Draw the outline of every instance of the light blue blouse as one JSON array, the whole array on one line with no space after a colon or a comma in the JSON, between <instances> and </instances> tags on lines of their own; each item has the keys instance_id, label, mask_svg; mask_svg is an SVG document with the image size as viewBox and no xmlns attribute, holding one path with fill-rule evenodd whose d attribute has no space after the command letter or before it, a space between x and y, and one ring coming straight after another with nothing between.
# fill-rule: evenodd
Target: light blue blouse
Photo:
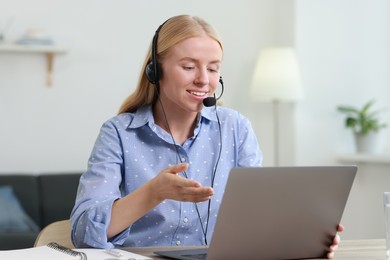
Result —
<instances>
[{"instance_id":1,"label":"light blue blouse","mask_svg":"<svg viewBox=\"0 0 390 260\"><path fill-rule=\"evenodd\" d=\"M209 221L207 235L207 241L211 240L218 212L223 195L225 186L230 170L234 167L243 167L260 166L262 162L262 155L255 135L248 119L236 111L223 107L216 107L221 126L221 133L218 126L215 107L202 109L193 135L182 145L178 145L176 150L171 135L155 124L151 107L147 106L134 113L126 113L115 116L103 124L88 162L88 169L81 177L75 205L71 215L72 227L72 240L76 247L112 248L119 246L137 247L143 246L200 245L204 244L204 235L200 222L201 220L205 230L207 220L208 202L197 203L166 200L161 203L118 235L108 240L107 233L111 215L111 208L114 201L130 193L154 177L167 166L181 162L189 162L189 167L186 173L188 178L199 181L203 186L211 186L212 175L216 166L221 144L222 150L215 175L214 186L214 194L211 200ZM200 219L197 215L196 206L200 214Z\"/></svg>"}]
</instances>

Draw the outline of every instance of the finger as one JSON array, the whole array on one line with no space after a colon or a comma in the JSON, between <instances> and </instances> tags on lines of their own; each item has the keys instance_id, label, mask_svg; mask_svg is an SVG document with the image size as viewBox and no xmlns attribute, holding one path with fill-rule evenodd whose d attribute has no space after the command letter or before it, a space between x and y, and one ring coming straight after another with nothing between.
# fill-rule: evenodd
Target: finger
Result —
<instances>
[{"instance_id":1,"label":"finger","mask_svg":"<svg viewBox=\"0 0 390 260\"><path fill-rule=\"evenodd\" d=\"M339 224L337 228L338 233L339 232L343 232L344 230L344 226L341 224Z\"/></svg>"},{"instance_id":2,"label":"finger","mask_svg":"<svg viewBox=\"0 0 390 260\"><path fill-rule=\"evenodd\" d=\"M327 258L329 259L333 259L334 257L334 251L329 252L327 254Z\"/></svg>"},{"instance_id":3,"label":"finger","mask_svg":"<svg viewBox=\"0 0 390 260\"><path fill-rule=\"evenodd\" d=\"M338 244L332 244L329 249L330 249L330 252L333 252L337 250L338 246Z\"/></svg>"},{"instance_id":4,"label":"finger","mask_svg":"<svg viewBox=\"0 0 390 260\"><path fill-rule=\"evenodd\" d=\"M334 257L334 253L337 249L339 245L340 241L340 239L339 235L336 234L336 235L333 240L333 244L329 247L329 252L327 254L327 258L331 259L332 258Z\"/></svg>"},{"instance_id":5,"label":"finger","mask_svg":"<svg viewBox=\"0 0 390 260\"><path fill-rule=\"evenodd\" d=\"M214 194L214 190L210 187L202 187L204 186L199 187L189 186L189 187L183 190L183 194L186 194L196 196L210 196Z\"/></svg>"},{"instance_id":6,"label":"finger","mask_svg":"<svg viewBox=\"0 0 390 260\"><path fill-rule=\"evenodd\" d=\"M182 198L181 200L183 201L198 202L210 200L212 196L210 195L205 195L201 194L203 195L185 195L181 196Z\"/></svg>"},{"instance_id":7,"label":"finger","mask_svg":"<svg viewBox=\"0 0 390 260\"><path fill-rule=\"evenodd\" d=\"M194 203L198 202L202 202L207 201L211 199L211 196L204 196L200 197L196 196L184 196L186 197L182 197L184 198L180 200L186 202L194 202Z\"/></svg>"},{"instance_id":8,"label":"finger","mask_svg":"<svg viewBox=\"0 0 390 260\"><path fill-rule=\"evenodd\" d=\"M191 186L193 187L190 186L184 190L182 191L185 192L187 194L197 196L210 196L214 194L214 191L212 187L206 186L201 186L202 185L200 183L196 182L196 183L200 185L200 186L195 186L197 185Z\"/></svg>"},{"instance_id":9,"label":"finger","mask_svg":"<svg viewBox=\"0 0 390 260\"><path fill-rule=\"evenodd\" d=\"M186 188L181 191L181 195L184 201L188 201L195 202L205 201L210 199L214 193L214 191L212 188L208 187L202 187L194 188L190 187L192 188Z\"/></svg>"},{"instance_id":10,"label":"finger","mask_svg":"<svg viewBox=\"0 0 390 260\"><path fill-rule=\"evenodd\" d=\"M335 251L337 249L340 242L340 236L336 234L336 236L334 237L332 245L330 247L330 251Z\"/></svg>"},{"instance_id":11,"label":"finger","mask_svg":"<svg viewBox=\"0 0 390 260\"><path fill-rule=\"evenodd\" d=\"M333 245L337 245L340 243L340 239L341 240L339 235L337 234L336 234L333 240Z\"/></svg>"},{"instance_id":12,"label":"finger","mask_svg":"<svg viewBox=\"0 0 390 260\"><path fill-rule=\"evenodd\" d=\"M180 191L181 195L185 196L198 197L202 197L211 196L214 194L214 190L210 187L202 187L186 186L188 187L183 187Z\"/></svg>"},{"instance_id":13,"label":"finger","mask_svg":"<svg viewBox=\"0 0 390 260\"><path fill-rule=\"evenodd\" d=\"M192 188L198 188L202 186L198 181L188 179L180 176L176 174L173 174L173 172L169 172L171 173L167 177L173 182L175 187L182 190Z\"/></svg>"},{"instance_id":14,"label":"finger","mask_svg":"<svg viewBox=\"0 0 390 260\"><path fill-rule=\"evenodd\" d=\"M181 164L177 164L169 166L163 171L168 172L175 174L182 172L187 170L189 165L187 164L189 163L179 163Z\"/></svg>"},{"instance_id":15,"label":"finger","mask_svg":"<svg viewBox=\"0 0 390 260\"><path fill-rule=\"evenodd\" d=\"M201 202L208 201L212 198L210 197L204 197L200 198L194 198L191 200L188 201L190 202L196 203Z\"/></svg>"}]
</instances>

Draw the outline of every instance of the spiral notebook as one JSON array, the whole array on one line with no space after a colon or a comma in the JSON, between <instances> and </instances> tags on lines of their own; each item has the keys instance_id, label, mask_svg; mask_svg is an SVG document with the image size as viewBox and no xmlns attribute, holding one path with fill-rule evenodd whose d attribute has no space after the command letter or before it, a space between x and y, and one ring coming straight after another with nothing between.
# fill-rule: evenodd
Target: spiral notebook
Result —
<instances>
[{"instance_id":1,"label":"spiral notebook","mask_svg":"<svg viewBox=\"0 0 390 260\"><path fill-rule=\"evenodd\" d=\"M115 249L115 255L112 254L114 252L103 249L94 249L90 248L80 249L70 249L56 243L52 242L45 246L42 246L30 248L13 250L6 250L0 251L0 259L25 260L93 260L115 259L119 260L123 259L146 260L152 260L152 259L141 255L132 253L124 250Z\"/></svg>"}]
</instances>

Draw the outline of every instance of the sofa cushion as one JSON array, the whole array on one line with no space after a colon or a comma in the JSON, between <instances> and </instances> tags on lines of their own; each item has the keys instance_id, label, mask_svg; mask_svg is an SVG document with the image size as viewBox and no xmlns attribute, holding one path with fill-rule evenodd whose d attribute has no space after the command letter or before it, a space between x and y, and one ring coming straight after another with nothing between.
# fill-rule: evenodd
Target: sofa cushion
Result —
<instances>
[{"instance_id":1,"label":"sofa cushion","mask_svg":"<svg viewBox=\"0 0 390 260\"><path fill-rule=\"evenodd\" d=\"M0 232L0 250L10 250L35 247L34 246L36 238L39 233L40 232L35 232L29 231L31 232L16 232L10 233L4 232Z\"/></svg>"},{"instance_id":2,"label":"sofa cushion","mask_svg":"<svg viewBox=\"0 0 390 260\"><path fill-rule=\"evenodd\" d=\"M75 203L76 195L80 177L82 173L66 174L62 174L59 173L55 174L43 174L39 176L40 190L41 194L42 218L42 223L43 227L53 222L60 220L69 219L72 210Z\"/></svg>"},{"instance_id":3,"label":"sofa cushion","mask_svg":"<svg viewBox=\"0 0 390 260\"><path fill-rule=\"evenodd\" d=\"M38 181L36 176L27 174L20 174L14 173L16 174L1 175L0 180L0 186L12 186L14 192L20 203L22 207L25 211L34 221L36 223L42 228L40 206L40 199L38 185Z\"/></svg>"},{"instance_id":4,"label":"sofa cushion","mask_svg":"<svg viewBox=\"0 0 390 260\"><path fill-rule=\"evenodd\" d=\"M1 207L0 216L0 232L27 232L31 231L34 232L38 232L40 228L37 225L31 218L30 216L26 214L14 192L12 186L6 185L8 186L0 186L0 209Z\"/></svg>"}]
</instances>

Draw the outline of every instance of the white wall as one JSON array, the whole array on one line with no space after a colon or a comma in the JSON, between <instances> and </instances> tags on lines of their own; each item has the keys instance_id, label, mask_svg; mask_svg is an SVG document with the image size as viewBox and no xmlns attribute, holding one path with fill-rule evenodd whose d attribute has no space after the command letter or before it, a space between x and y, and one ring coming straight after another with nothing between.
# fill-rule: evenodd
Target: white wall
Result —
<instances>
[{"instance_id":1,"label":"white wall","mask_svg":"<svg viewBox=\"0 0 390 260\"><path fill-rule=\"evenodd\" d=\"M353 152L352 134L344 128L344 116L336 111L337 105L343 104L361 106L370 99L377 100L376 108L386 107L387 111L383 115L383 119L390 123L390 2L386 0L346 0L342 1L334 0L298 0L296 8L296 43L299 54L306 97L298 106L298 115L297 158L297 164L331 164L335 162L337 154ZM389 144L390 128L386 128L383 140L383 150L389 152Z\"/></svg>"},{"instance_id":2,"label":"white wall","mask_svg":"<svg viewBox=\"0 0 390 260\"><path fill-rule=\"evenodd\" d=\"M253 54L274 38L274 0L252 1L212 1L146 0L130 1L126 0L106 1L87 0L83 1L69 0L50 1L46 0L29 1L25 0L0 0L0 28L14 16L14 21L6 36L6 41L13 41L22 35L29 28L40 28L53 37L56 42L68 48L68 54L56 56L54 67L54 85L48 89L45 84L45 74L46 62L43 55L31 54L0 53L0 116L1 120L0 133L0 172L81 171L85 169L87 160L101 124L116 113L121 103L135 86L146 51L157 27L168 18L174 15L187 13L203 17L216 27L225 43L225 52L223 73L226 90L224 96L225 104L240 109L243 103L241 98L247 90L255 58ZM245 108L243 113L250 113Z\"/></svg>"},{"instance_id":3,"label":"white wall","mask_svg":"<svg viewBox=\"0 0 390 260\"><path fill-rule=\"evenodd\" d=\"M344 128L343 123L344 117L336 111L336 106L341 104L356 105L361 106L370 99L377 99L377 108L388 108L382 119L390 123L390 2L386 0L297 0L296 11L296 44L299 54L306 97L297 107L297 115L296 164L305 165L325 165L340 164L337 155L354 152L354 146L351 132ZM342 238L384 238L384 223L382 201L383 191L390 191L390 152L389 147L390 127L382 133L382 149L389 159L387 163L357 163L359 168L343 217L342 222L346 227L346 231L342 233ZM342 164L357 164L353 160Z\"/></svg>"}]
</instances>

